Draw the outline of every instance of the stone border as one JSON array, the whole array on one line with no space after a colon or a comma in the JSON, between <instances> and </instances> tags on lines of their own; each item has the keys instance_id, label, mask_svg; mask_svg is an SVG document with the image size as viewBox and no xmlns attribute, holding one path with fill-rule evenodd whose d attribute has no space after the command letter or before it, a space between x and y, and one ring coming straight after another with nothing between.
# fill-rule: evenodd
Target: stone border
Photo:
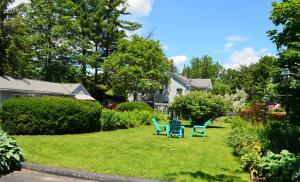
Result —
<instances>
[{"instance_id":1,"label":"stone border","mask_svg":"<svg viewBox=\"0 0 300 182\"><path fill-rule=\"evenodd\" d=\"M49 167L23 162L21 164L22 168L34 171L61 176L71 177L76 178L89 180L105 182L167 182L165 181L159 180L155 180L139 178L128 177L116 176L104 174L85 172L81 171L62 168Z\"/></svg>"}]
</instances>

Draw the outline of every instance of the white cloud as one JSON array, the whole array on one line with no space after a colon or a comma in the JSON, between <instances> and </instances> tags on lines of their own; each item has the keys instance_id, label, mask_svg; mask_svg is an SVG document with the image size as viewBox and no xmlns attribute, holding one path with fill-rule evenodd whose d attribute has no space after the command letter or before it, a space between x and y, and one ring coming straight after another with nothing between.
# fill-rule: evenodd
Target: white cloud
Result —
<instances>
[{"instance_id":1,"label":"white cloud","mask_svg":"<svg viewBox=\"0 0 300 182\"><path fill-rule=\"evenodd\" d=\"M268 55L272 55L266 52L269 50L267 48L263 48L257 51L250 47L247 47L242 50L238 51L236 51L230 55L228 63L224 64L223 66L228 69L228 68L237 69L242 65L249 66L250 64L258 62L261 56Z\"/></svg>"},{"instance_id":2,"label":"white cloud","mask_svg":"<svg viewBox=\"0 0 300 182\"><path fill-rule=\"evenodd\" d=\"M224 46L225 49L230 49L234 46L234 42L227 42Z\"/></svg>"},{"instance_id":3,"label":"white cloud","mask_svg":"<svg viewBox=\"0 0 300 182\"><path fill-rule=\"evenodd\" d=\"M149 16L152 10L152 5L154 0L127 0L128 6L129 4L128 10L132 15L137 16Z\"/></svg>"},{"instance_id":4,"label":"white cloud","mask_svg":"<svg viewBox=\"0 0 300 182\"><path fill-rule=\"evenodd\" d=\"M227 36L229 37L225 37L226 42L227 41L234 42L238 42L247 41L248 39L248 38L241 36Z\"/></svg>"},{"instance_id":5,"label":"white cloud","mask_svg":"<svg viewBox=\"0 0 300 182\"><path fill-rule=\"evenodd\" d=\"M177 66L183 64L181 63L185 63L188 59L186 55L178 55L180 56L175 56L168 58L171 60L172 59L173 60L175 65Z\"/></svg>"}]
</instances>

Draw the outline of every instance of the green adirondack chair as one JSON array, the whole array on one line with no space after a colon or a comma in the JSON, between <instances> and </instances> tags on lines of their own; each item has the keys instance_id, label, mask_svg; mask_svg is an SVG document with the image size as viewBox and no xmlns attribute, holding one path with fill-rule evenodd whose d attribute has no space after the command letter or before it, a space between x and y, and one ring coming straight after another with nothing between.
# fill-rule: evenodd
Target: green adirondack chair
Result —
<instances>
[{"instance_id":1,"label":"green adirondack chair","mask_svg":"<svg viewBox=\"0 0 300 182\"><path fill-rule=\"evenodd\" d=\"M181 122L177 120L171 120L170 122L169 120L170 130L170 136L172 137L173 135L177 136L181 138L184 137L184 129L185 127L181 125Z\"/></svg>"},{"instance_id":2,"label":"green adirondack chair","mask_svg":"<svg viewBox=\"0 0 300 182\"><path fill-rule=\"evenodd\" d=\"M169 136L169 125L165 124L158 124L156 118L152 118L152 121L155 127L155 131L156 135L159 135L161 132L166 131L167 136Z\"/></svg>"},{"instance_id":3,"label":"green adirondack chair","mask_svg":"<svg viewBox=\"0 0 300 182\"><path fill-rule=\"evenodd\" d=\"M208 120L202 125L194 125L190 134L190 138L192 138L194 134L194 133L199 135L200 136L204 137L205 135L205 129L208 125L210 123L214 121L211 119L210 119Z\"/></svg>"}]
</instances>

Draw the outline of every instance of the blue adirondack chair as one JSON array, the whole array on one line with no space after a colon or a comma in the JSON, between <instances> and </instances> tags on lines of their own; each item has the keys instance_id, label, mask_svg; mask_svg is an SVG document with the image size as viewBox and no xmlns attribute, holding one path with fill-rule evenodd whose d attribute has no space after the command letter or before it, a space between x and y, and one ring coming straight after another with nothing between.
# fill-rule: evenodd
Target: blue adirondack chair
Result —
<instances>
[{"instance_id":1,"label":"blue adirondack chair","mask_svg":"<svg viewBox=\"0 0 300 182\"><path fill-rule=\"evenodd\" d=\"M169 120L170 129L169 133L171 137L174 135L180 137L180 138L184 137L184 129L185 127L181 125L181 122L177 120L171 120L170 122Z\"/></svg>"},{"instance_id":2,"label":"blue adirondack chair","mask_svg":"<svg viewBox=\"0 0 300 182\"><path fill-rule=\"evenodd\" d=\"M161 132L166 131L167 136L169 136L169 125L165 124L158 124L156 118L152 118L152 121L155 127L156 132L155 130L156 135L159 135Z\"/></svg>"},{"instance_id":3,"label":"blue adirondack chair","mask_svg":"<svg viewBox=\"0 0 300 182\"><path fill-rule=\"evenodd\" d=\"M202 125L194 125L190 134L190 138L192 138L194 134L194 133L199 135L200 136L204 137L205 135L205 129L208 125L210 123L214 121L211 119L210 119L208 120Z\"/></svg>"}]
</instances>

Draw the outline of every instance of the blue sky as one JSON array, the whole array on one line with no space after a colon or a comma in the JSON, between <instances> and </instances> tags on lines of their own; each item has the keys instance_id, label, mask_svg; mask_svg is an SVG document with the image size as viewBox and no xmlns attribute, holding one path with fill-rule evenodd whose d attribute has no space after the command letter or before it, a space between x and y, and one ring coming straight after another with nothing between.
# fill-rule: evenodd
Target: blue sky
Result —
<instances>
[{"instance_id":1,"label":"blue sky","mask_svg":"<svg viewBox=\"0 0 300 182\"><path fill-rule=\"evenodd\" d=\"M237 68L240 64L247 65L258 61L259 58L264 55L276 55L277 52L275 46L267 36L266 31L275 28L269 19L272 0L229 0L225 1L221 0L127 0L129 7L128 9L132 14L129 19L142 23L144 27L135 33L145 36L149 31L155 30L152 38L160 41L167 57L175 60L177 67L181 70L184 64L189 64L190 59L195 56L200 57L206 54L213 57L213 60L219 62L227 68ZM16 0L16 3L24 2L28 2L28 0Z\"/></svg>"},{"instance_id":2,"label":"blue sky","mask_svg":"<svg viewBox=\"0 0 300 182\"><path fill-rule=\"evenodd\" d=\"M264 55L276 55L276 50L275 46L267 36L266 31L275 28L269 18L271 11L271 6L272 0L228 0L226 1L216 0L128 0L130 5L129 9L133 15L134 19L145 25L138 33L145 36L149 31L154 30L153 38L160 41L168 58L174 58L180 71L184 64L188 64L191 58L194 56L200 57L206 54L213 57L213 60L218 62L228 68L236 68L241 64L248 65L252 62L257 62L260 57Z\"/></svg>"}]
</instances>

